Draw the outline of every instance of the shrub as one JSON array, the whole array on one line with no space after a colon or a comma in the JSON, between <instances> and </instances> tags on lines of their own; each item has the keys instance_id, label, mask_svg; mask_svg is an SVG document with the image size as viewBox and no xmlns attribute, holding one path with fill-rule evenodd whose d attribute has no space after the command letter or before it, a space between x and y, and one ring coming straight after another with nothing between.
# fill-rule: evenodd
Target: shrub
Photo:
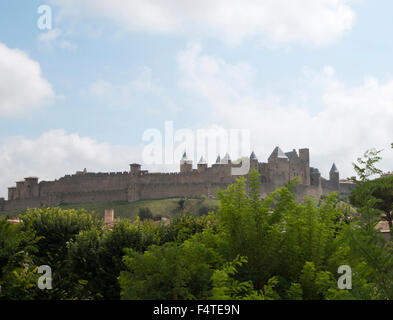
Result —
<instances>
[{"instance_id":1,"label":"shrub","mask_svg":"<svg viewBox=\"0 0 393 320\"><path fill-rule=\"evenodd\" d=\"M151 212L150 208L140 208L139 211L139 215L138 215L141 221L146 220L153 219L153 216Z\"/></svg>"}]
</instances>

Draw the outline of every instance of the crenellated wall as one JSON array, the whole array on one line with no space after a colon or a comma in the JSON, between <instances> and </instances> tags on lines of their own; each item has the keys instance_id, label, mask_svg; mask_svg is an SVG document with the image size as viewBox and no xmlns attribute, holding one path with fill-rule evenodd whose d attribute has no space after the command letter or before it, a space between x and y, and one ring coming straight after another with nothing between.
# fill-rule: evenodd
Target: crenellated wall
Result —
<instances>
[{"instance_id":1,"label":"crenellated wall","mask_svg":"<svg viewBox=\"0 0 393 320\"><path fill-rule=\"evenodd\" d=\"M324 179L325 178L321 178L321 183L323 194L328 194L334 191L339 191L339 182L334 180L333 181Z\"/></svg>"},{"instance_id":2,"label":"crenellated wall","mask_svg":"<svg viewBox=\"0 0 393 320\"><path fill-rule=\"evenodd\" d=\"M0 211L30 208L45 206L55 206L61 204L70 204L94 202L127 201L131 202L143 199L156 199L174 197L190 197L197 198L203 195L215 197L217 189L223 189L235 182L238 177L231 174L232 165L231 161L217 163L209 167L205 163L200 164L194 169L191 161L187 160L185 153L180 166L180 172L170 173L150 173L141 169L140 164L130 164L130 172L94 173L89 173L85 170L72 175L67 175L55 181L42 181L38 184L38 177L29 177L16 183L16 187L8 188L8 200L0 200ZM348 194L353 186L348 183L346 184L339 183L338 170L331 174L329 180L322 178L318 170L310 167L309 149L299 149L299 156L295 150L284 154L277 146L269 158L267 163L259 163L254 153L250 159L250 169L257 169L261 176L261 195L264 196L287 183L295 177L299 177L300 183L296 188L297 198L302 200L304 196L319 197L323 194L337 191Z\"/></svg>"},{"instance_id":3,"label":"crenellated wall","mask_svg":"<svg viewBox=\"0 0 393 320\"><path fill-rule=\"evenodd\" d=\"M348 195L352 192L351 191L355 186L356 185L347 181L345 182L340 182L339 185L339 193L343 195Z\"/></svg>"},{"instance_id":4,"label":"crenellated wall","mask_svg":"<svg viewBox=\"0 0 393 320\"><path fill-rule=\"evenodd\" d=\"M4 207L3 211L18 210L20 210L30 208L38 208L42 206L43 204L42 199L38 198L34 198L30 199L21 199L9 201L5 201Z\"/></svg>"}]
</instances>

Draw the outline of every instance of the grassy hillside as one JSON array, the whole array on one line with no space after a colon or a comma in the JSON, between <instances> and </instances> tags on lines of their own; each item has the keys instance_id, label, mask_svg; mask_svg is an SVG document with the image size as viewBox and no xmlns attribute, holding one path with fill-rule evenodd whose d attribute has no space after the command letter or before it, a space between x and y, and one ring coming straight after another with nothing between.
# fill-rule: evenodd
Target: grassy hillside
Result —
<instances>
[{"instance_id":1,"label":"grassy hillside","mask_svg":"<svg viewBox=\"0 0 393 320\"><path fill-rule=\"evenodd\" d=\"M196 215L198 215L207 211L216 209L220 201L211 199L193 199L171 198L166 199L150 200L143 200L131 203L125 202L90 203L76 204L65 204L58 206L63 209L81 209L83 208L89 211L93 211L103 218L105 209L108 208L114 208L115 218L128 218L133 220L137 217L140 208L149 208L154 217L162 216L163 217L172 218L185 213ZM14 211L0 212L0 218L11 217L15 217L26 212L24 210L12 210ZM184 200L183 206L181 200Z\"/></svg>"}]
</instances>

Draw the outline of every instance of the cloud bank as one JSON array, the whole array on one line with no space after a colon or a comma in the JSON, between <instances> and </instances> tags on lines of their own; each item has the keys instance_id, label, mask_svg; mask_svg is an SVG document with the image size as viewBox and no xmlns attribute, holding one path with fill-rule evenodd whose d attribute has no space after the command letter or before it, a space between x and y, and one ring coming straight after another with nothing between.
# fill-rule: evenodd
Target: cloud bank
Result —
<instances>
[{"instance_id":1,"label":"cloud bank","mask_svg":"<svg viewBox=\"0 0 393 320\"><path fill-rule=\"evenodd\" d=\"M384 160L381 164L385 170L392 170L393 152L388 150L393 139L393 79L381 84L375 77L366 77L360 86L349 86L338 79L333 68L328 65L320 71L305 70L299 81L303 89L294 90L290 104L283 102L279 95L261 95L259 88L255 86L255 72L249 64L242 62L232 64L218 58L203 54L202 46L194 43L178 54L179 86L210 107L213 112L218 115L225 127L250 129L254 147L260 160L265 161L276 144L280 145L282 149L290 151L294 148L310 147L312 164L322 169L322 175L327 175L334 160L345 178L354 174L351 163L366 150L372 148L385 149ZM304 106L309 101L319 101L320 105L317 111L312 111Z\"/></svg>"},{"instance_id":2,"label":"cloud bank","mask_svg":"<svg viewBox=\"0 0 393 320\"><path fill-rule=\"evenodd\" d=\"M23 113L39 108L47 104L55 95L51 85L47 80L42 77L39 63L29 58L27 54L20 50L7 48L7 46L0 42L0 116L13 115L23 115Z\"/></svg>"},{"instance_id":3,"label":"cloud bank","mask_svg":"<svg viewBox=\"0 0 393 320\"><path fill-rule=\"evenodd\" d=\"M43 133L40 137L33 139L29 139L21 136L13 137L8 137L0 140L0 166L2 169L2 176L0 180L0 197L7 197L7 188L14 185L16 181L29 176L36 176L43 180L52 180L57 179L67 174L73 174L86 168L90 172L112 172L117 171L121 172L129 170L128 164L138 160L140 152L137 148L112 145L108 143L99 142L88 137L82 137L77 134L68 134L63 130L54 130Z\"/></svg>"},{"instance_id":4,"label":"cloud bank","mask_svg":"<svg viewBox=\"0 0 393 320\"><path fill-rule=\"evenodd\" d=\"M300 42L319 46L329 44L351 30L355 20L355 13L346 0L300 0L296 1L278 0L201 0L197 1L189 0L114 0L110 1L102 0L50 0L60 11L60 16L68 19L72 17L81 21L85 19L102 19L127 32L141 32L155 34L170 34L219 38L229 44L234 45L241 43L245 38L257 37L270 43L276 44Z\"/></svg>"}]
</instances>

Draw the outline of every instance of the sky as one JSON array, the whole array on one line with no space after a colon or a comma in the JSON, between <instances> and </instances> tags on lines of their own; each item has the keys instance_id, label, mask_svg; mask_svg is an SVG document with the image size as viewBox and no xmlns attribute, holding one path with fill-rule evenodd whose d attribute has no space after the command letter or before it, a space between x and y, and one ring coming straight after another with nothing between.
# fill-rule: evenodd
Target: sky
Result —
<instances>
[{"instance_id":1,"label":"sky","mask_svg":"<svg viewBox=\"0 0 393 320\"><path fill-rule=\"evenodd\" d=\"M213 1L171 0L49 0L45 2L32 0L0 1L0 197L7 197L7 188L28 176L36 176L43 180L53 180L86 168L93 172L129 171L129 163L139 162L150 169L143 156L149 141L143 138L150 129L164 133L165 124L170 120L176 132L184 128L195 133L200 129L223 130L249 130L250 144L260 161L266 161L276 145L285 151L302 148L310 148L311 166L319 168L325 178L335 161L342 178L353 176L352 162L370 148L383 149L380 167L385 171L393 170L393 150L389 147L393 140L393 26L393 2L389 0L220 0ZM178 166L175 155L176 165L158 167L164 171L177 170ZM177 150L191 149L179 140Z\"/></svg>"}]
</instances>

